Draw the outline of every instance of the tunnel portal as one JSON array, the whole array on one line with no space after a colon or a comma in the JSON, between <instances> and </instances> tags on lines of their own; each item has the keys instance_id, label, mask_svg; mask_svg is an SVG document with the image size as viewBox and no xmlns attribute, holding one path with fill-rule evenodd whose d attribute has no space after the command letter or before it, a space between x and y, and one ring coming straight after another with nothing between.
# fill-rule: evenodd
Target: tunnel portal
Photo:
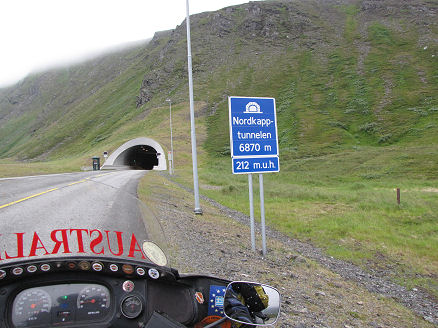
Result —
<instances>
[{"instance_id":1,"label":"tunnel portal","mask_svg":"<svg viewBox=\"0 0 438 328\"><path fill-rule=\"evenodd\" d=\"M131 167L133 169L137 169L152 170L154 166L158 165L157 151L154 148L147 145L138 145L129 148L119 155L115 162L116 165L122 165Z\"/></svg>"},{"instance_id":2,"label":"tunnel portal","mask_svg":"<svg viewBox=\"0 0 438 328\"><path fill-rule=\"evenodd\" d=\"M159 170L166 170L167 167L164 152L160 144L154 140L149 138L136 138L125 143L110 155L103 165L101 169L115 169L119 168L126 169Z\"/></svg>"}]
</instances>

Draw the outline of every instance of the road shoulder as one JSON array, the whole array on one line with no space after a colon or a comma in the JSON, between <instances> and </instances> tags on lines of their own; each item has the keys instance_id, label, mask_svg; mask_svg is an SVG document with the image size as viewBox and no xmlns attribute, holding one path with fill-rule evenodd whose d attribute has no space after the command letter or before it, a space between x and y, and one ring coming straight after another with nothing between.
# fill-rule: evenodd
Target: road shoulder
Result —
<instances>
[{"instance_id":1,"label":"road shoulder","mask_svg":"<svg viewBox=\"0 0 438 328\"><path fill-rule=\"evenodd\" d=\"M202 206L205 215L195 216L193 212L193 197L189 191L185 190L157 173L144 175L139 187L139 194L150 206L160 220L171 245L170 252L174 259L172 266L184 273L199 273L210 274L233 280L253 280L272 285L278 288L282 294L282 315L277 327L434 327L430 323L390 297L368 291L365 287L332 271L311 258L301 255L281 238L268 238L268 255L264 260L259 253L255 254L250 250L249 227L245 224L235 220L209 202L203 201ZM261 240L256 241L261 246Z\"/></svg>"}]
</instances>

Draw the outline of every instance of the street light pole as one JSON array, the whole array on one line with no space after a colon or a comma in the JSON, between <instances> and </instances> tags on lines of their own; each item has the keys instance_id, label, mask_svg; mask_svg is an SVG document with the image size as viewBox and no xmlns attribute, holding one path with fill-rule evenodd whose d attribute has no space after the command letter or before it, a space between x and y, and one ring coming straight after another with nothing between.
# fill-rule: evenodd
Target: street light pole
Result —
<instances>
[{"instance_id":1,"label":"street light pole","mask_svg":"<svg viewBox=\"0 0 438 328\"><path fill-rule=\"evenodd\" d=\"M188 60L188 67L189 89L190 108L191 130L192 158L193 168L194 190L195 204L195 208L194 210L195 214L202 214L202 209L200 208L198 179L197 164L196 136L195 129L194 109L193 88L192 65L191 47L190 30L189 0L186 0L186 14L187 38Z\"/></svg>"},{"instance_id":2,"label":"street light pole","mask_svg":"<svg viewBox=\"0 0 438 328\"><path fill-rule=\"evenodd\" d=\"M173 144L172 127L172 123L171 106L171 99L166 99L166 102L169 102L170 123L170 136L171 154L170 172L171 176L174 172L174 157Z\"/></svg>"}]
</instances>

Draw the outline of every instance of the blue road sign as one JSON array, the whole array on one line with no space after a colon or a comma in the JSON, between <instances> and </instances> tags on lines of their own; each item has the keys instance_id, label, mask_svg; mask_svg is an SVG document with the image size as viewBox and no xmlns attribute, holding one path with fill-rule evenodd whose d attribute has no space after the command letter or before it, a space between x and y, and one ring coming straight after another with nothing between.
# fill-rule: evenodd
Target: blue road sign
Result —
<instances>
[{"instance_id":1,"label":"blue road sign","mask_svg":"<svg viewBox=\"0 0 438 328\"><path fill-rule=\"evenodd\" d=\"M279 159L277 155L272 157L240 157L236 158L236 157L232 158L233 166L233 174L263 173L279 172Z\"/></svg>"},{"instance_id":2,"label":"blue road sign","mask_svg":"<svg viewBox=\"0 0 438 328\"><path fill-rule=\"evenodd\" d=\"M278 156L277 128L276 123L275 98L255 98L229 97L230 123L231 153L232 157L237 156Z\"/></svg>"},{"instance_id":3,"label":"blue road sign","mask_svg":"<svg viewBox=\"0 0 438 328\"><path fill-rule=\"evenodd\" d=\"M241 97L229 97L230 138L231 148L231 155L233 159L233 173L237 174L242 173L277 172L279 171L277 126L276 121L275 98ZM247 158L248 168L239 168L239 159ZM263 157L268 158L263 161ZM273 161L274 165L270 165ZM271 160L276 157L274 161Z\"/></svg>"}]
</instances>

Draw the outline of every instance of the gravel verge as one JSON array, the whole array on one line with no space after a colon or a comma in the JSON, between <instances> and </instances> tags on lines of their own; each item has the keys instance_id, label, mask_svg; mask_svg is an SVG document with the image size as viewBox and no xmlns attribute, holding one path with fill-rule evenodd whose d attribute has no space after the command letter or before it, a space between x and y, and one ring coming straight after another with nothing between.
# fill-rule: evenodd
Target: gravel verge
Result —
<instances>
[{"instance_id":1,"label":"gravel verge","mask_svg":"<svg viewBox=\"0 0 438 328\"><path fill-rule=\"evenodd\" d=\"M385 276L389 274L383 270L378 271L370 268L366 271L352 263L337 259L331 256L327 256L320 248L316 247L311 244L300 241L296 239L292 239L277 231L266 227L266 233L269 238L274 238L283 242L296 252L305 257L315 260L320 264L343 277L354 281L365 287L369 291L381 294L394 299L406 306L431 323L438 325L438 303L426 292L419 290L410 290L389 280ZM250 224L250 217L242 213L224 206L213 200L204 196L200 196L206 201L218 208L229 217L249 226ZM256 224L257 231L260 231L260 226Z\"/></svg>"},{"instance_id":2,"label":"gravel verge","mask_svg":"<svg viewBox=\"0 0 438 328\"><path fill-rule=\"evenodd\" d=\"M268 228L268 253L265 258L251 251L249 239L249 219L246 215L226 207L206 197L202 197L204 216L194 215L191 190L172 181L165 175L147 174L142 182L154 186L154 192L147 195L146 200L154 209L162 224L171 246L170 251L174 259L172 265L181 272L210 274L232 280L253 280L273 285L279 289L282 294L282 313L276 327L432 327L438 323L438 305L422 291L410 291L380 276L378 272L366 272L353 264L335 259L324 254L322 250L309 244L288 237L278 232Z\"/></svg>"}]
</instances>

